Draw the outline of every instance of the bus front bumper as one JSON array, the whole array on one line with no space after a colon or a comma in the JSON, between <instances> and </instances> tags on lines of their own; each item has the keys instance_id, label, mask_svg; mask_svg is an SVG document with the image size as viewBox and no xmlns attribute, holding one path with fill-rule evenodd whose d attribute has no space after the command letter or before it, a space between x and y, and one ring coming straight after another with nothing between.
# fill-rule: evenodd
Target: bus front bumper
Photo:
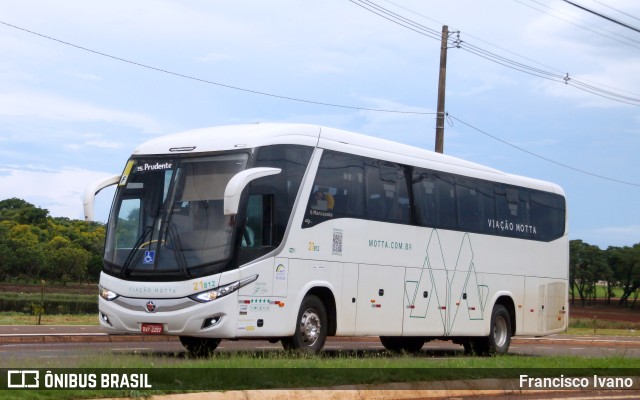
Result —
<instances>
[{"instance_id":1,"label":"bus front bumper","mask_svg":"<svg viewBox=\"0 0 640 400\"><path fill-rule=\"evenodd\" d=\"M230 314L222 310L237 310L237 296L229 295L207 303L200 303L188 298L172 299L147 299L120 297L110 301L99 298L99 320L102 328L109 334L154 334L218 338L233 338L236 334L236 313Z\"/></svg>"}]
</instances>

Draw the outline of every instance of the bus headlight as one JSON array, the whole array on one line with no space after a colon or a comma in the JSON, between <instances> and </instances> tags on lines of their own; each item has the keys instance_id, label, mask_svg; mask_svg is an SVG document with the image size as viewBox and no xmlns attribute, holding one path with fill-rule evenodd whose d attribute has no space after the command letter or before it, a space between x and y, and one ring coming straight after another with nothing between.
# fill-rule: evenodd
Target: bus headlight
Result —
<instances>
[{"instance_id":1,"label":"bus headlight","mask_svg":"<svg viewBox=\"0 0 640 400\"><path fill-rule=\"evenodd\" d=\"M227 295L232 293L236 291L242 287L247 285L253 282L257 279L259 275L253 275L253 276L218 287L208 291L203 292L190 296L189 297L193 300L204 303L208 302Z\"/></svg>"},{"instance_id":2,"label":"bus headlight","mask_svg":"<svg viewBox=\"0 0 640 400\"><path fill-rule=\"evenodd\" d=\"M111 291L104 287L100 286L99 287L99 294L103 299L107 301L111 301L118 297L119 295Z\"/></svg>"}]
</instances>

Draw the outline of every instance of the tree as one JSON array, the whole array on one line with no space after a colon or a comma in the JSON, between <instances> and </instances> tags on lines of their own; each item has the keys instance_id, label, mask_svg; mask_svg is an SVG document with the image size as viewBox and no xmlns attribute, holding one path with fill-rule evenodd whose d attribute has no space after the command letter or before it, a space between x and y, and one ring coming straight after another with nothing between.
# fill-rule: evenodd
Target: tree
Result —
<instances>
[{"instance_id":1,"label":"tree","mask_svg":"<svg viewBox=\"0 0 640 400\"><path fill-rule=\"evenodd\" d=\"M38 239L38 236L31 231L31 227L27 225L19 224L10 228L7 234L7 245L12 250L15 257L11 273L15 275L22 275L30 279L37 279L44 264L44 254L42 246Z\"/></svg>"},{"instance_id":2,"label":"tree","mask_svg":"<svg viewBox=\"0 0 640 400\"><path fill-rule=\"evenodd\" d=\"M83 221L50 217L48 210L39 208L21 199L13 198L0 201L0 282L12 279L22 279L28 281L43 279L51 281L82 281L87 279L97 281L101 270L104 238L105 232L104 225L99 223L87 223Z\"/></svg>"},{"instance_id":3,"label":"tree","mask_svg":"<svg viewBox=\"0 0 640 400\"><path fill-rule=\"evenodd\" d=\"M616 254L617 267L614 271L615 276L618 280L623 292L620 298L619 304L622 306L628 306L628 300L630 296L640 288L640 244L637 244L632 247L627 247L619 248Z\"/></svg>"},{"instance_id":4,"label":"tree","mask_svg":"<svg viewBox=\"0 0 640 400\"><path fill-rule=\"evenodd\" d=\"M589 299L595 298L595 289L597 282L603 279L607 272L607 268L606 259L603 251L599 247L585 243L581 240L572 240L570 243L570 282L572 294L572 301L575 301L575 295L574 290L577 290L582 304L585 305Z\"/></svg>"},{"instance_id":5,"label":"tree","mask_svg":"<svg viewBox=\"0 0 640 400\"><path fill-rule=\"evenodd\" d=\"M5 220L12 220L21 224L31 225L41 227L45 227L47 222L47 218L49 214L48 210L39 208L23 200L15 198L0 201L0 219Z\"/></svg>"},{"instance_id":6,"label":"tree","mask_svg":"<svg viewBox=\"0 0 640 400\"><path fill-rule=\"evenodd\" d=\"M77 282L85 280L87 273L87 265L92 256L86 250L72 246L65 246L53 250L48 253L47 262L48 269L50 272L50 279L64 283L69 282Z\"/></svg>"}]
</instances>

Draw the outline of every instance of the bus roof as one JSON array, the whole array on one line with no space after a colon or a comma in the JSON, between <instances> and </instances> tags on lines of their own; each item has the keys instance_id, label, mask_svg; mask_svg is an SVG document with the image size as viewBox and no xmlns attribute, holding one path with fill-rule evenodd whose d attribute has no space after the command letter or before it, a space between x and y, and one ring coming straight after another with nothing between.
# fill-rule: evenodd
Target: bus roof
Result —
<instances>
[{"instance_id":1,"label":"bus roof","mask_svg":"<svg viewBox=\"0 0 640 400\"><path fill-rule=\"evenodd\" d=\"M342 130L315 125L303 124L292 124L261 123L257 124L222 126L189 130L152 139L138 146L134 151L133 155L151 155L195 153L242 149L277 144L294 144L311 146L376 158L398 163L416 166L484 179L528 187L564 194L563 190L557 185L547 182L510 174L479 164L427 150L391 141Z\"/></svg>"}]
</instances>

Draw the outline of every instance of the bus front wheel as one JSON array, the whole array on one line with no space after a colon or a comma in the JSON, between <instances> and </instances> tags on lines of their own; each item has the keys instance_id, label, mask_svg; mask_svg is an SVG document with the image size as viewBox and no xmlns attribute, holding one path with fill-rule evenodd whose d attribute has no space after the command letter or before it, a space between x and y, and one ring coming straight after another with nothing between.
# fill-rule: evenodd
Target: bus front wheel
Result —
<instances>
[{"instance_id":1,"label":"bus front wheel","mask_svg":"<svg viewBox=\"0 0 640 400\"><path fill-rule=\"evenodd\" d=\"M295 350L310 353L317 353L323 348L327 335L328 323L326 310L321 300L317 297L313 295L309 295L303 300L297 316L295 332L293 336L282 339L283 347L288 350Z\"/></svg>"},{"instance_id":2,"label":"bus front wheel","mask_svg":"<svg viewBox=\"0 0 640 400\"><path fill-rule=\"evenodd\" d=\"M202 338L185 336L180 336L179 338L181 343L187 350L190 354L196 357L209 357L215 350L219 344L221 340L219 339Z\"/></svg>"}]
</instances>

